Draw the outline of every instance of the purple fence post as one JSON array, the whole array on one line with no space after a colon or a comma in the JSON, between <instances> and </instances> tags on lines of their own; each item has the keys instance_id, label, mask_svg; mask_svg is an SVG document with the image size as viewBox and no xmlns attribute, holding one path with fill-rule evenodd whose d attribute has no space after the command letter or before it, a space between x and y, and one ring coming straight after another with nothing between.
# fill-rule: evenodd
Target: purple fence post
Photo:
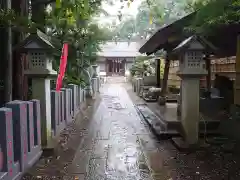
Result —
<instances>
[{"instance_id":1,"label":"purple fence post","mask_svg":"<svg viewBox=\"0 0 240 180\"><path fill-rule=\"evenodd\" d=\"M72 92L72 107L74 114L73 113L74 117L78 112L78 110L77 99L78 101L77 96L77 85L71 84L68 86L71 88Z\"/></svg>"},{"instance_id":2,"label":"purple fence post","mask_svg":"<svg viewBox=\"0 0 240 180\"><path fill-rule=\"evenodd\" d=\"M61 104L60 102L61 106L61 121L64 122L65 122L65 91L61 90L60 92L61 96L60 94L61 98Z\"/></svg>"},{"instance_id":3,"label":"purple fence post","mask_svg":"<svg viewBox=\"0 0 240 180\"><path fill-rule=\"evenodd\" d=\"M10 179L8 180L14 179L18 179L21 177L22 173L20 172L20 168L19 161L15 161L14 152L14 146L15 146L13 138L14 137L13 130L12 113L12 109L8 108L0 108L0 129L1 133L0 140L3 161L2 164L2 168L0 174L0 179Z\"/></svg>"},{"instance_id":4,"label":"purple fence post","mask_svg":"<svg viewBox=\"0 0 240 180\"><path fill-rule=\"evenodd\" d=\"M76 101L76 109L78 110L80 106L79 97L79 86L75 85L76 89L76 96L75 99L76 97L75 103Z\"/></svg>"},{"instance_id":5,"label":"purple fence post","mask_svg":"<svg viewBox=\"0 0 240 180\"><path fill-rule=\"evenodd\" d=\"M40 157L42 153L41 146L37 145L37 147L34 142L34 136L37 131L35 133L34 122L34 103L30 101L24 101L27 107L27 123L28 133L27 131L28 139L28 152L27 159L28 167L29 167L33 166ZM40 109L39 110L40 112Z\"/></svg>"},{"instance_id":6,"label":"purple fence post","mask_svg":"<svg viewBox=\"0 0 240 180\"><path fill-rule=\"evenodd\" d=\"M57 135L58 127L59 123L58 122L59 119L58 114L58 92L54 90L51 90L51 122L52 130L54 134L55 137Z\"/></svg>"},{"instance_id":7,"label":"purple fence post","mask_svg":"<svg viewBox=\"0 0 240 180\"><path fill-rule=\"evenodd\" d=\"M27 109L26 104L22 101L14 100L16 101L12 101L6 104L6 108L7 107L12 109L13 130L14 138L14 156L20 163L20 168L23 173L26 170L27 166L27 154L28 150L27 133Z\"/></svg>"},{"instance_id":8,"label":"purple fence post","mask_svg":"<svg viewBox=\"0 0 240 180\"><path fill-rule=\"evenodd\" d=\"M26 103L27 109L27 127L28 143L28 152L32 152L31 151L34 146L34 131L33 127L34 129L33 124L33 103L29 101L24 102Z\"/></svg>"},{"instance_id":9,"label":"purple fence post","mask_svg":"<svg viewBox=\"0 0 240 180\"><path fill-rule=\"evenodd\" d=\"M84 87L82 90L82 102L85 102L86 98L86 89Z\"/></svg>"},{"instance_id":10,"label":"purple fence post","mask_svg":"<svg viewBox=\"0 0 240 180\"><path fill-rule=\"evenodd\" d=\"M81 86L78 86L78 90L79 98L78 96L79 106L80 106L82 102L82 90Z\"/></svg>"},{"instance_id":11,"label":"purple fence post","mask_svg":"<svg viewBox=\"0 0 240 180\"><path fill-rule=\"evenodd\" d=\"M64 104L63 102L64 116L64 120L67 124L68 114L67 115L68 112L68 107L67 102L68 104L67 99L67 93L65 88L61 88L61 90L63 93L63 100Z\"/></svg>"},{"instance_id":12,"label":"purple fence post","mask_svg":"<svg viewBox=\"0 0 240 180\"><path fill-rule=\"evenodd\" d=\"M79 87L79 98L80 104L83 102L82 89L80 85Z\"/></svg>"},{"instance_id":13,"label":"purple fence post","mask_svg":"<svg viewBox=\"0 0 240 180\"><path fill-rule=\"evenodd\" d=\"M71 109L71 89L67 88L66 89L67 95L68 109L68 122L67 120L68 123L72 122Z\"/></svg>"},{"instance_id":14,"label":"purple fence post","mask_svg":"<svg viewBox=\"0 0 240 180\"><path fill-rule=\"evenodd\" d=\"M66 127L65 116L65 104L64 106L65 102L64 97L65 91L60 91L59 98L60 99L59 106L59 114L60 118L59 131L61 131Z\"/></svg>"},{"instance_id":15,"label":"purple fence post","mask_svg":"<svg viewBox=\"0 0 240 180\"><path fill-rule=\"evenodd\" d=\"M41 120L40 109L40 101L36 99L34 99L29 102L33 102L33 120L34 124L33 122L34 126L34 145L37 146L41 146L41 125L40 118Z\"/></svg>"},{"instance_id":16,"label":"purple fence post","mask_svg":"<svg viewBox=\"0 0 240 180\"><path fill-rule=\"evenodd\" d=\"M59 92L58 101L58 113L59 121L59 125L60 125L62 121L62 118L61 113L62 115L61 108L61 93L63 92L59 91L58 94Z\"/></svg>"},{"instance_id":17,"label":"purple fence post","mask_svg":"<svg viewBox=\"0 0 240 180\"><path fill-rule=\"evenodd\" d=\"M66 88L64 88L60 89L64 92L64 103L65 101L64 106L64 118L66 123L69 124L67 123L71 122L72 118L70 114L70 107L69 103L70 105L70 101L69 99L70 95L68 94L70 94L70 90Z\"/></svg>"},{"instance_id":18,"label":"purple fence post","mask_svg":"<svg viewBox=\"0 0 240 180\"><path fill-rule=\"evenodd\" d=\"M73 112L74 114L73 106L72 102L73 104L72 98L73 94L73 90L70 88L68 88L69 92L69 106L70 110L69 108L70 112L70 116L72 117L74 116Z\"/></svg>"}]
</instances>

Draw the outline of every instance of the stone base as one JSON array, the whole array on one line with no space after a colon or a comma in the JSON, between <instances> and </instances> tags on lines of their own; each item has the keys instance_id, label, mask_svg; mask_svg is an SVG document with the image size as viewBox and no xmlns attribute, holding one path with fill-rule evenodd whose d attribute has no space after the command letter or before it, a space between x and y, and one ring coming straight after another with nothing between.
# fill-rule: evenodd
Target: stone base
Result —
<instances>
[{"instance_id":1,"label":"stone base","mask_svg":"<svg viewBox=\"0 0 240 180\"><path fill-rule=\"evenodd\" d=\"M166 97L161 96L160 95L158 99L158 103L161 107L162 106L166 105Z\"/></svg>"},{"instance_id":2,"label":"stone base","mask_svg":"<svg viewBox=\"0 0 240 180\"><path fill-rule=\"evenodd\" d=\"M175 147L181 152L191 152L206 148L207 146L208 148L209 144L206 144L204 140L199 140L199 143L194 145L191 145L187 143L187 142L183 140L184 139L180 137L178 138L172 138L172 142Z\"/></svg>"},{"instance_id":3,"label":"stone base","mask_svg":"<svg viewBox=\"0 0 240 180\"><path fill-rule=\"evenodd\" d=\"M42 150L40 146L34 146L31 151L32 152L28 152L28 159L27 157L28 164L27 164L29 169L31 167L40 159L40 158L42 154Z\"/></svg>"},{"instance_id":4,"label":"stone base","mask_svg":"<svg viewBox=\"0 0 240 180\"><path fill-rule=\"evenodd\" d=\"M45 157L50 157L54 155L55 153L55 148L53 147L43 147L43 149L42 156Z\"/></svg>"}]
</instances>

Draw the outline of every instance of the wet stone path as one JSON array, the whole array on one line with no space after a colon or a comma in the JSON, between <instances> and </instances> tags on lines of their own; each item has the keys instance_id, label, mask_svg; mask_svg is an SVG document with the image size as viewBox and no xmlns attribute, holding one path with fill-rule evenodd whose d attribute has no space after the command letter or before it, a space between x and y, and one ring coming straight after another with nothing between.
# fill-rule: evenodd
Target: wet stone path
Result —
<instances>
[{"instance_id":1,"label":"wet stone path","mask_svg":"<svg viewBox=\"0 0 240 180\"><path fill-rule=\"evenodd\" d=\"M91 180L149 180L153 179L152 176L155 176L154 180L166 180L170 179L162 164L160 151L158 149L155 145L155 140L148 128L147 124L143 123L143 122L138 115L131 100L128 95L124 87L119 84L112 84L110 85L105 85L102 90L101 96L102 100L91 121L88 132L89 132L85 139L79 147L73 161L66 170L68 175L75 175L82 179Z\"/></svg>"},{"instance_id":2,"label":"wet stone path","mask_svg":"<svg viewBox=\"0 0 240 180\"><path fill-rule=\"evenodd\" d=\"M61 177L56 179L95 180L240 180L240 160L239 153L224 152L220 146L213 146L206 149L191 153L179 153L169 140L164 141L157 140L150 130L148 124L138 116L137 112L134 107L133 102L140 103L136 96L133 92L130 85L119 80L118 84L113 84L116 83L115 79L111 79L101 89L100 97L97 103L87 110L88 115L80 114L83 118L77 118L76 123L69 130L74 129L74 134L67 146L66 150L61 150L60 157L50 162L42 162L44 159L39 162L30 172L34 177L39 176L48 176L44 179L53 179L54 176Z\"/></svg>"}]
</instances>

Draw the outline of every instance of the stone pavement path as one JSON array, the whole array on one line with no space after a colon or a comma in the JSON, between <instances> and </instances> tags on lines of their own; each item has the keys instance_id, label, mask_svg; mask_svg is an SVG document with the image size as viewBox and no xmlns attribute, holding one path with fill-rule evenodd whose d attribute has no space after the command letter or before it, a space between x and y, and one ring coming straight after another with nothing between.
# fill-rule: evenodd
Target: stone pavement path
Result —
<instances>
[{"instance_id":1,"label":"stone pavement path","mask_svg":"<svg viewBox=\"0 0 240 180\"><path fill-rule=\"evenodd\" d=\"M166 180L170 179L169 175L166 170L165 170L160 152L155 144L156 141L149 130L147 125L142 122L135 109L133 104L126 91L120 84L106 84L103 88L101 92L102 101L101 102L91 121L88 131L84 140L78 149L73 161L66 170L68 175L73 175L77 176L81 179L94 180L151 180L153 175L155 180Z\"/></svg>"},{"instance_id":2,"label":"stone pavement path","mask_svg":"<svg viewBox=\"0 0 240 180\"><path fill-rule=\"evenodd\" d=\"M137 103L141 102L131 90L131 86L127 85L121 78L116 79L110 78L106 84L102 87L99 102L94 104L86 113L86 119L84 114L79 114L82 118L78 117L73 127L68 127L68 132L73 131L66 150L59 150L60 157L53 159L50 162L43 159L28 173L35 177L39 175L43 177L45 174L45 179L53 179L53 175L58 177L54 179L65 179L68 180L72 179L85 180L222 180L240 180L240 159L238 155L223 152L221 148L215 147L191 153L179 153L173 146L170 141L160 141L156 139L149 129L148 125L139 117L134 107L133 102Z\"/></svg>"}]
</instances>

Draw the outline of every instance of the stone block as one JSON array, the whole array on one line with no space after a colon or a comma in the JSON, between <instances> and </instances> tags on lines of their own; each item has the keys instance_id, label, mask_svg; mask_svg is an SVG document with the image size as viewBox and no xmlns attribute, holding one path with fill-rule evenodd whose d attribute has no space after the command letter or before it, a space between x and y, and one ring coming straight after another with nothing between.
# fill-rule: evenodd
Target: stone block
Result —
<instances>
[{"instance_id":1,"label":"stone block","mask_svg":"<svg viewBox=\"0 0 240 180\"><path fill-rule=\"evenodd\" d=\"M20 179L22 173L20 169L19 161L15 161L14 152L14 146L16 146L14 143L13 136L14 138L15 134L13 134L13 130L12 113L12 109L8 108L0 108L0 129L1 133L0 140L1 147L2 161L2 166L0 174L0 178L1 180L5 180Z\"/></svg>"},{"instance_id":2,"label":"stone block","mask_svg":"<svg viewBox=\"0 0 240 180\"><path fill-rule=\"evenodd\" d=\"M17 101L12 101L6 104L6 107L12 109L12 113L13 131L14 153L14 159L17 161L19 161L20 165L21 172L24 172L28 166L27 161L28 146L27 133L27 108L26 104L22 101L21 101L15 100Z\"/></svg>"}]
</instances>

